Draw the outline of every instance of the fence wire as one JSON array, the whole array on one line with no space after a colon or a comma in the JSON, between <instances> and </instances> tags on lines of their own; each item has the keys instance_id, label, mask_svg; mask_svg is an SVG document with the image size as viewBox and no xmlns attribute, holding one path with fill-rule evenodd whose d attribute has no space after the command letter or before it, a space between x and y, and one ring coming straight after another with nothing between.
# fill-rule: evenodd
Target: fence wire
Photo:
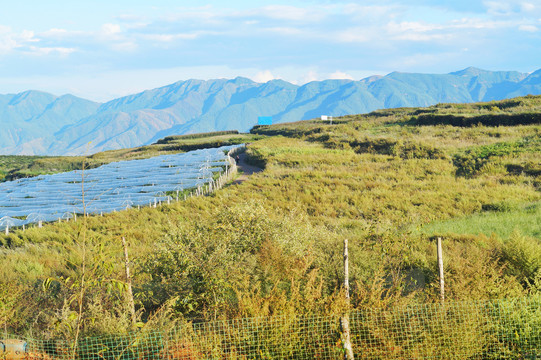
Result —
<instances>
[{"instance_id":1,"label":"fence wire","mask_svg":"<svg viewBox=\"0 0 541 360\"><path fill-rule=\"evenodd\" d=\"M353 350L356 359L541 359L541 296L517 299L433 304L349 312L349 317ZM142 331L126 335L86 338L74 344L62 339L39 340L29 338L20 340L27 343L24 353L9 353L9 346L4 346L3 359L27 359L58 360L77 359L83 360L114 359L122 360L143 359L184 359L188 360L211 359L341 359L345 357L342 349L339 316L275 316L266 318L251 318L184 324L167 331ZM9 343L8 336L2 342Z\"/></svg>"}]
</instances>

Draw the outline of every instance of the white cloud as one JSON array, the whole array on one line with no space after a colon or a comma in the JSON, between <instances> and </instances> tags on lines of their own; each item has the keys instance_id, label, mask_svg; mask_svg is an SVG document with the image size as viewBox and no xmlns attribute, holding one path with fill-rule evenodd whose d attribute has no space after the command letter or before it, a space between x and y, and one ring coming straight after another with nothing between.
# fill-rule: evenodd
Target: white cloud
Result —
<instances>
[{"instance_id":1,"label":"white cloud","mask_svg":"<svg viewBox=\"0 0 541 360\"><path fill-rule=\"evenodd\" d=\"M17 47L18 46L17 42L14 38L14 35L9 27L3 26L0 25L0 54L3 53L7 53L11 51Z\"/></svg>"},{"instance_id":2,"label":"white cloud","mask_svg":"<svg viewBox=\"0 0 541 360\"><path fill-rule=\"evenodd\" d=\"M507 15L511 14L513 10L513 6L512 2L506 1L485 1L484 4L487 8L487 10L488 14L496 16Z\"/></svg>"},{"instance_id":3,"label":"white cloud","mask_svg":"<svg viewBox=\"0 0 541 360\"><path fill-rule=\"evenodd\" d=\"M119 53L128 52L132 53L140 48L139 43L139 37L126 33L119 24L107 23L102 25L100 31L88 34L88 41L102 47L111 49Z\"/></svg>"},{"instance_id":4,"label":"white cloud","mask_svg":"<svg viewBox=\"0 0 541 360\"><path fill-rule=\"evenodd\" d=\"M335 34L332 34L328 37L336 39L336 41L350 43L361 43L370 42L373 38L368 30L368 29L360 27L355 27L344 30L336 32Z\"/></svg>"},{"instance_id":5,"label":"white cloud","mask_svg":"<svg viewBox=\"0 0 541 360\"><path fill-rule=\"evenodd\" d=\"M400 12L404 11L404 7L396 5L362 5L350 3L345 5L342 10L344 14L352 16L356 19L385 19L389 20L397 16Z\"/></svg>"},{"instance_id":6,"label":"white cloud","mask_svg":"<svg viewBox=\"0 0 541 360\"><path fill-rule=\"evenodd\" d=\"M141 15L131 14L121 14L114 17L118 22L122 23L123 29L142 29L146 27L151 24L150 19L145 16Z\"/></svg>"},{"instance_id":7,"label":"white cloud","mask_svg":"<svg viewBox=\"0 0 541 360\"><path fill-rule=\"evenodd\" d=\"M215 24L220 23L221 19L230 15L231 11L227 9L222 9L214 8L209 5L208 6L196 7L187 7L179 8L165 15L158 20L161 22L195 22L201 24Z\"/></svg>"},{"instance_id":8,"label":"white cloud","mask_svg":"<svg viewBox=\"0 0 541 360\"><path fill-rule=\"evenodd\" d=\"M34 31L24 30L19 33L13 32L10 27L0 26L0 53L6 54L17 50L20 53L35 56L40 56L54 54L65 56L72 53L77 50L73 47L57 46L39 46L40 39L36 37Z\"/></svg>"},{"instance_id":9,"label":"white cloud","mask_svg":"<svg viewBox=\"0 0 541 360\"><path fill-rule=\"evenodd\" d=\"M33 55L43 56L44 55L49 55L55 53L61 56L66 56L76 51L76 49L74 48L60 47L42 47L30 46L26 52L27 52Z\"/></svg>"},{"instance_id":10,"label":"white cloud","mask_svg":"<svg viewBox=\"0 0 541 360\"><path fill-rule=\"evenodd\" d=\"M319 80L318 72L311 70L304 75L298 83L302 84L310 82Z\"/></svg>"},{"instance_id":11,"label":"white cloud","mask_svg":"<svg viewBox=\"0 0 541 360\"><path fill-rule=\"evenodd\" d=\"M127 22L140 22L144 21L144 17L140 15L130 14L121 14L117 16L116 15L116 19Z\"/></svg>"},{"instance_id":12,"label":"white cloud","mask_svg":"<svg viewBox=\"0 0 541 360\"><path fill-rule=\"evenodd\" d=\"M187 33L185 34L145 34L141 35L141 37L147 40L161 42L172 42L178 40L191 40L195 39L200 35L196 33Z\"/></svg>"},{"instance_id":13,"label":"white cloud","mask_svg":"<svg viewBox=\"0 0 541 360\"><path fill-rule=\"evenodd\" d=\"M21 41L26 42L39 42L39 39L36 39L33 31L25 30L23 30L19 37Z\"/></svg>"},{"instance_id":14,"label":"white cloud","mask_svg":"<svg viewBox=\"0 0 541 360\"><path fill-rule=\"evenodd\" d=\"M524 12L532 12L536 10L536 5L531 3L530 3L525 2L521 3L521 10Z\"/></svg>"},{"instance_id":15,"label":"white cloud","mask_svg":"<svg viewBox=\"0 0 541 360\"><path fill-rule=\"evenodd\" d=\"M4 26L0 26L0 53L7 54L11 52L16 50L21 49L34 43L38 43L39 39L35 37L34 31L24 30L18 33L12 31L11 27Z\"/></svg>"},{"instance_id":16,"label":"white cloud","mask_svg":"<svg viewBox=\"0 0 541 360\"><path fill-rule=\"evenodd\" d=\"M116 24L107 23L102 25L102 33L107 36L119 34L121 33L121 29L120 25Z\"/></svg>"},{"instance_id":17,"label":"white cloud","mask_svg":"<svg viewBox=\"0 0 541 360\"><path fill-rule=\"evenodd\" d=\"M431 34L411 33L406 33L398 35L397 35L392 39L402 41L429 42L437 40L444 40L451 39L453 35L449 34Z\"/></svg>"},{"instance_id":18,"label":"white cloud","mask_svg":"<svg viewBox=\"0 0 541 360\"><path fill-rule=\"evenodd\" d=\"M50 38L62 38L69 34L69 33L66 29L56 28L52 28L44 32L40 33L40 36Z\"/></svg>"},{"instance_id":19,"label":"white cloud","mask_svg":"<svg viewBox=\"0 0 541 360\"><path fill-rule=\"evenodd\" d=\"M520 25L519 28L520 31L531 32L535 32L539 31L539 28L533 25Z\"/></svg>"},{"instance_id":20,"label":"white cloud","mask_svg":"<svg viewBox=\"0 0 541 360\"><path fill-rule=\"evenodd\" d=\"M255 82L262 83L269 82L267 81L273 80L278 78L272 74L270 70L265 70L257 73L252 78Z\"/></svg>"},{"instance_id":21,"label":"white cloud","mask_svg":"<svg viewBox=\"0 0 541 360\"><path fill-rule=\"evenodd\" d=\"M391 22L388 25L388 29L394 32L406 32L410 31L417 32L426 32L440 30L444 27L441 25L432 24L417 22L408 21L404 21L399 23Z\"/></svg>"},{"instance_id":22,"label":"white cloud","mask_svg":"<svg viewBox=\"0 0 541 360\"><path fill-rule=\"evenodd\" d=\"M303 34L303 31L297 28L289 27L272 27L270 28L265 28L264 31L266 31L277 34L289 36L294 36Z\"/></svg>"},{"instance_id":23,"label":"white cloud","mask_svg":"<svg viewBox=\"0 0 541 360\"><path fill-rule=\"evenodd\" d=\"M278 5L270 5L261 8L257 10L258 15L260 15L274 19L283 20L295 21L300 22L319 22L326 17L325 13L321 11L316 7L308 9L294 6Z\"/></svg>"},{"instance_id":24,"label":"white cloud","mask_svg":"<svg viewBox=\"0 0 541 360\"><path fill-rule=\"evenodd\" d=\"M488 14L495 16L504 16L513 17L511 16L529 17L538 15L541 10L541 1L537 0L524 1L518 0L491 0L483 2L487 9Z\"/></svg>"},{"instance_id":25,"label":"white cloud","mask_svg":"<svg viewBox=\"0 0 541 360\"><path fill-rule=\"evenodd\" d=\"M426 66L430 65L431 66L442 61L443 56L448 56L452 54L434 54L418 53L405 55L393 60L391 60L390 64L391 68L395 69L399 69L405 66L410 67Z\"/></svg>"},{"instance_id":26,"label":"white cloud","mask_svg":"<svg viewBox=\"0 0 541 360\"><path fill-rule=\"evenodd\" d=\"M399 24L393 23L389 23L387 29L393 40L405 41L422 41L427 42L437 40L449 39L453 34L441 31L445 29L441 26L436 26L428 24L424 24L415 22L404 22Z\"/></svg>"},{"instance_id":27,"label":"white cloud","mask_svg":"<svg viewBox=\"0 0 541 360\"><path fill-rule=\"evenodd\" d=\"M17 43L13 38L0 35L0 54L5 54L10 52L17 47Z\"/></svg>"},{"instance_id":28,"label":"white cloud","mask_svg":"<svg viewBox=\"0 0 541 360\"><path fill-rule=\"evenodd\" d=\"M344 72L339 71L335 71L328 76L328 79L343 79L354 80L354 77Z\"/></svg>"},{"instance_id":29,"label":"white cloud","mask_svg":"<svg viewBox=\"0 0 541 360\"><path fill-rule=\"evenodd\" d=\"M449 28L453 29L492 29L506 27L510 25L506 22L502 21L498 21L486 20L478 18L462 18L457 20L454 20L449 24Z\"/></svg>"}]
</instances>

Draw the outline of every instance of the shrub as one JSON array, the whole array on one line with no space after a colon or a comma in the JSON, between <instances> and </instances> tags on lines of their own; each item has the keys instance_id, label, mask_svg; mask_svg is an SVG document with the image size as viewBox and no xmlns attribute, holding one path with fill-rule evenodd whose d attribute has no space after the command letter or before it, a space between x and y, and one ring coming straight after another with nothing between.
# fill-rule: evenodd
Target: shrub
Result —
<instances>
[{"instance_id":1,"label":"shrub","mask_svg":"<svg viewBox=\"0 0 541 360\"><path fill-rule=\"evenodd\" d=\"M365 138L358 140L352 141L350 144L356 153L373 153L385 155L393 155L394 147L397 143L397 139L383 138Z\"/></svg>"},{"instance_id":2,"label":"shrub","mask_svg":"<svg viewBox=\"0 0 541 360\"><path fill-rule=\"evenodd\" d=\"M541 269L541 245L537 239L522 236L517 230L511 234L509 239L504 244L502 248L502 258L512 265L510 269L513 274L526 284L533 284L540 273Z\"/></svg>"},{"instance_id":3,"label":"shrub","mask_svg":"<svg viewBox=\"0 0 541 360\"><path fill-rule=\"evenodd\" d=\"M392 154L399 157L403 159L445 159L446 155L443 151L433 146L425 144L419 142L407 141L405 142L397 142L392 148Z\"/></svg>"}]
</instances>

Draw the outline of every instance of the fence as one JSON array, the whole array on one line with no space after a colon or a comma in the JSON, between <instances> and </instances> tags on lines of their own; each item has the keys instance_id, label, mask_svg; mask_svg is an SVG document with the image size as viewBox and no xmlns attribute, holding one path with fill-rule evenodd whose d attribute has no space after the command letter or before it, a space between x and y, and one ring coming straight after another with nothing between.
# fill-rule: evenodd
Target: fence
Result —
<instances>
[{"instance_id":1,"label":"fence","mask_svg":"<svg viewBox=\"0 0 541 360\"><path fill-rule=\"evenodd\" d=\"M221 175L217 179L212 181L203 187L199 187L191 194L194 196L206 195L211 193L222 188L225 184L231 180L237 172L237 168L236 161L234 158L237 154L245 151L246 147L244 145L231 149L227 154L227 160L229 165Z\"/></svg>"},{"instance_id":2,"label":"fence","mask_svg":"<svg viewBox=\"0 0 541 360\"><path fill-rule=\"evenodd\" d=\"M351 338L356 359L541 359L541 295L519 299L431 304L350 312ZM72 359L75 352L75 359L86 360L111 359L278 359L339 359L343 357L338 316L275 316L266 318L250 318L199 323L186 323L171 330L159 332L143 331L129 335L89 338L79 341L74 352L66 340L54 340L42 341L27 339L27 359Z\"/></svg>"}]
</instances>

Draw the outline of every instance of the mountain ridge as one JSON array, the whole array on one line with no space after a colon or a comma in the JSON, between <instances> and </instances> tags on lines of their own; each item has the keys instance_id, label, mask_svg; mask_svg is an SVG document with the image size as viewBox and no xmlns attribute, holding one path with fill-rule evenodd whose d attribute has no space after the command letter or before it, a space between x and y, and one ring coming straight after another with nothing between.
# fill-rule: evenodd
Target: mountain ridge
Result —
<instances>
[{"instance_id":1,"label":"mountain ridge","mask_svg":"<svg viewBox=\"0 0 541 360\"><path fill-rule=\"evenodd\" d=\"M337 79L314 81L301 85L296 85L283 80L272 80L265 83L259 83L247 78L201 80L193 79L185 80L100 103L67 94L59 96L36 90L30 90L15 94L0 95L0 122L4 130L0 135L0 154L51 155L74 155L148 144L163 136L226 130L246 131L256 124L258 115L272 116L275 123L303 120L326 115L336 116L363 113L385 108L427 106L443 102L458 103L498 100L530 94L541 94L541 69L528 74L515 71L490 71L472 67L446 74L433 74L393 72L384 76L376 75L359 80Z\"/></svg>"}]
</instances>

